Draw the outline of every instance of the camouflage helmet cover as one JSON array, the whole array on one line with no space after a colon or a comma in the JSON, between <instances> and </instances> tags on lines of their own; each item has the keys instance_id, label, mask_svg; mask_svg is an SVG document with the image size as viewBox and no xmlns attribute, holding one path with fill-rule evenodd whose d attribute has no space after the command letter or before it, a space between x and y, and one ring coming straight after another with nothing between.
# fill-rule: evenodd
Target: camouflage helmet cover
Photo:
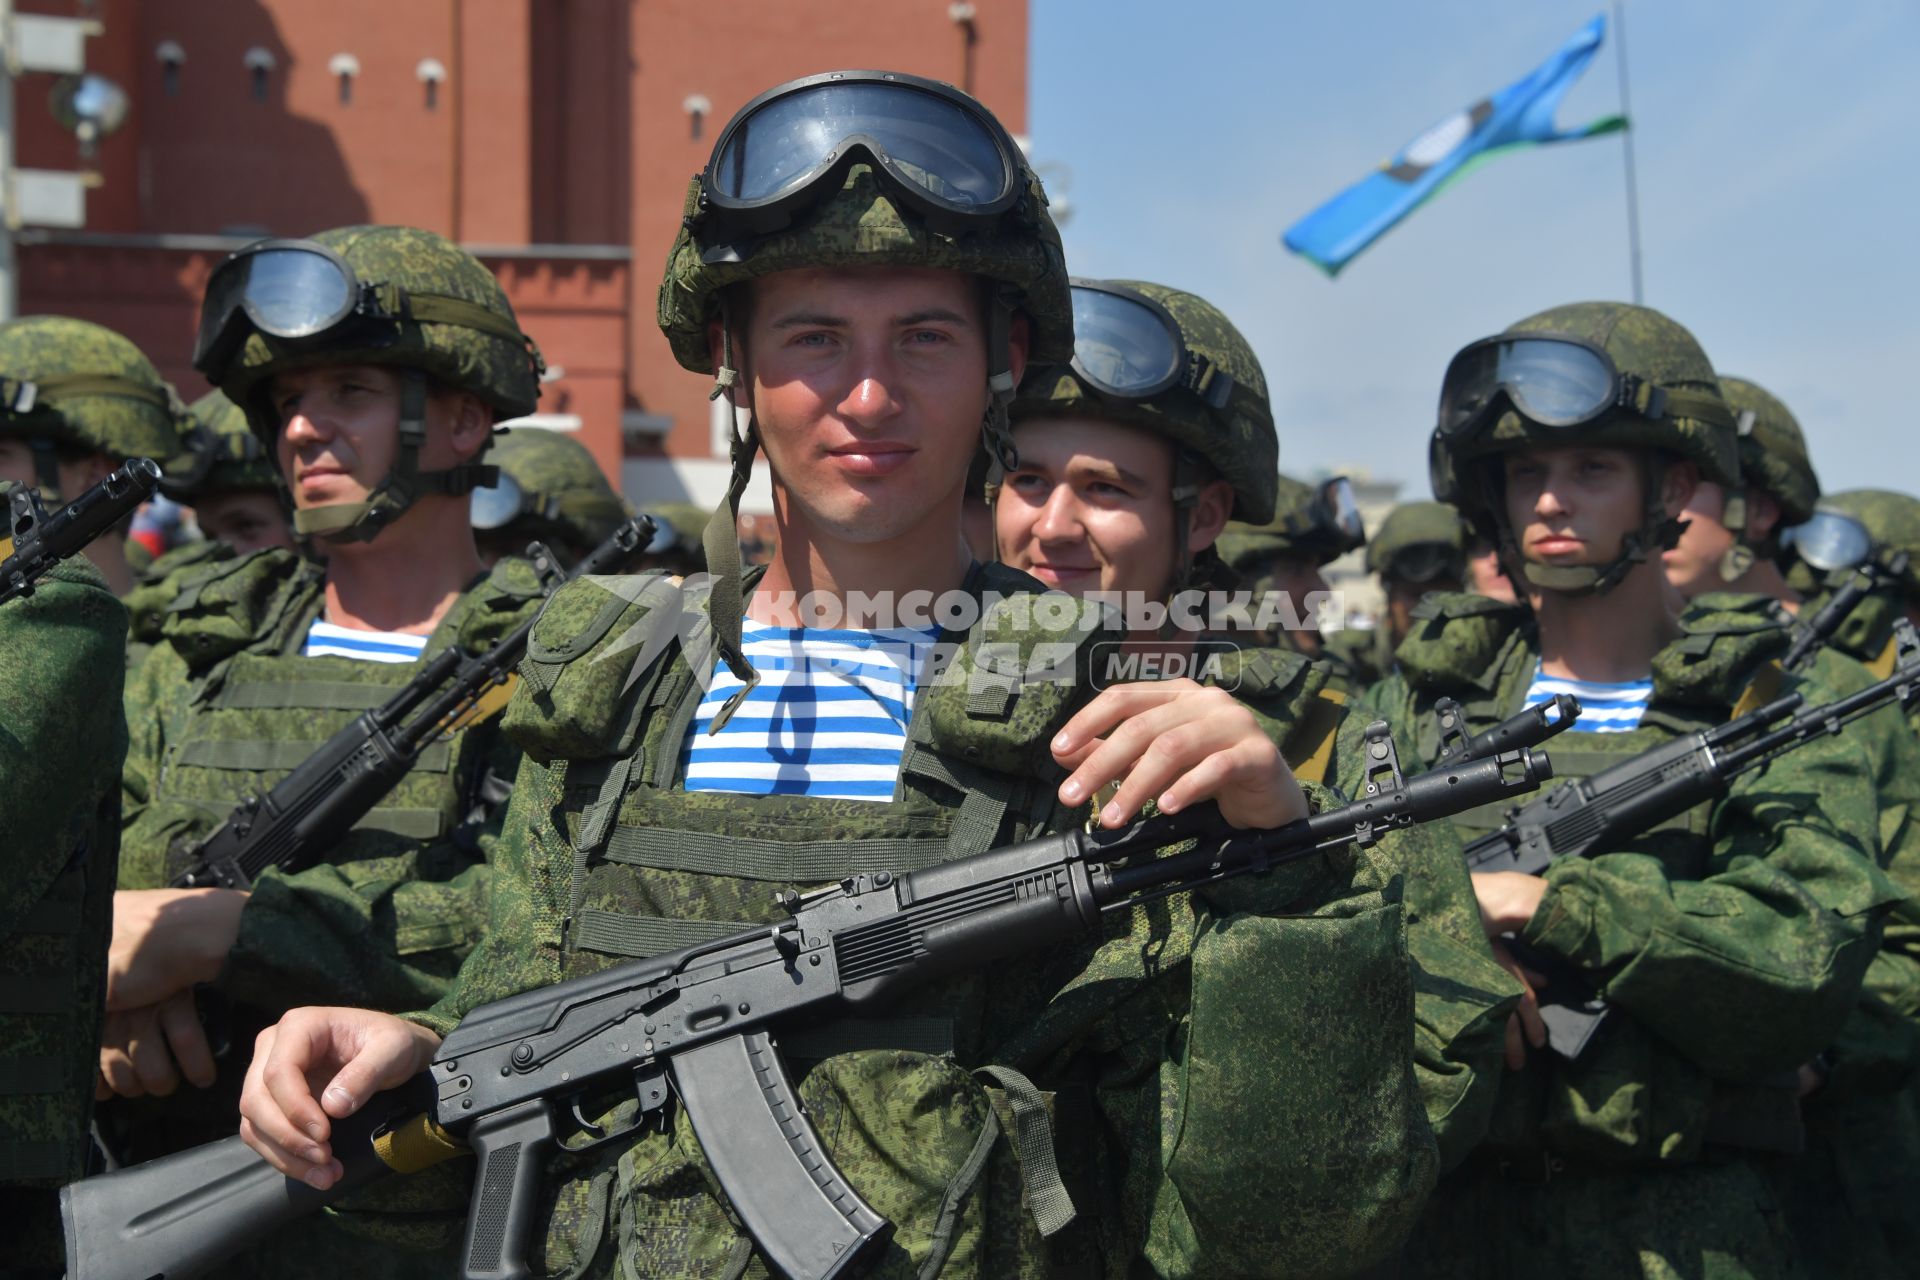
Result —
<instances>
[{"instance_id":1,"label":"camouflage helmet cover","mask_svg":"<svg viewBox=\"0 0 1920 1280\"><path fill-rule=\"evenodd\" d=\"M234 402L254 413L253 392L272 374L301 368L344 363L382 364L420 370L443 384L476 395L491 407L497 419L521 416L534 410L539 394L540 360L531 340L511 341L503 336L458 324L417 320L407 315L390 336L377 343L358 338L332 344L324 340L293 343L256 332L250 334L219 383ZM497 279L479 260L439 234L417 228L397 226L352 226L319 233L311 240L339 255L363 283L396 287L406 293L450 298L476 305L518 329L513 309Z\"/></svg>"},{"instance_id":2,"label":"camouflage helmet cover","mask_svg":"<svg viewBox=\"0 0 1920 1280\"><path fill-rule=\"evenodd\" d=\"M648 505L644 513L656 521L655 544L663 549L696 553L701 551L702 532L711 514L707 509L691 502L667 502Z\"/></svg>"},{"instance_id":3,"label":"camouflage helmet cover","mask_svg":"<svg viewBox=\"0 0 1920 1280\"><path fill-rule=\"evenodd\" d=\"M148 457L165 465L179 447L179 399L152 363L130 340L103 326L75 318L48 315L25 317L0 325L0 378L35 385L34 411L0 420L0 432L71 444L119 458Z\"/></svg>"},{"instance_id":4,"label":"camouflage helmet cover","mask_svg":"<svg viewBox=\"0 0 1920 1280\"><path fill-rule=\"evenodd\" d=\"M1369 572L1385 575L1399 551L1423 545L1440 547L1452 553L1463 569L1467 531L1459 514L1452 506L1437 502L1412 502L1398 505L1391 511L1366 547L1365 564Z\"/></svg>"},{"instance_id":5,"label":"camouflage helmet cover","mask_svg":"<svg viewBox=\"0 0 1920 1280\"><path fill-rule=\"evenodd\" d=\"M1039 178L1027 169L1025 196L990 229L951 236L931 230L917 214L894 200L870 165L857 163L848 168L841 187L789 227L708 259L709 246L701 242L700 178L690 184L681 229L670 252L658 296L658 321L680 365L696 373L714 373L707 337L708 324L719 316L721 293L731 286L788 269L897 266L955 270L996 282L1008 307L1029 317L1029 361L1065 364L1072 356L1072 315L1064 252Z\"/></svg>"},{"instance_id":6,"label":"camouflage helmet cover","mask_svg":"<svg viewBox=\"0 0 1920 1280\"><path fill-rule=\"evenodd\" d=\"M1275 556L1300 556L1309 558L1317 565L1325 565L1345 553L1352 544L1343 543L1338 532L1316 517L1316 508L1321 499L1322 488L1283 474L1276 474L1274 516L1265 523L1237 522L1228 524L1215 545L1223 560L1237 572L1250 573L1255 566Z\"/></svg>"},{"instance_id":7,"label":"camouflage helmet cover","mask_svg":"<svg viewBox=\"0 0 1920 1280\"><path fill-rule=\"evenodd\" d=\"M567 434L534 427L510 428L494 439L484 461L499 467L532 503L532 511L507 524L508 529L532 539L560 536L577 547L592 548L602 543L629 514L626 505L614 491L601 468L587 448Z\"/></svg>"},{"instance_id":8,"label":"camouflage helmet cover","mask_svg":"<svg viewBox=\"0 0 1920 1280\"><path fill-rule=\"evenodd\" d=\"M1162 285L1130 280L1107 282L1154 299L1172 315L1189 350L1229 376L1247 393L1233 396L1224 409L1214 410L1193 390L1177 385L1145 400L1129 401L1102 396L1078 378L1066 364L1032 365L1010 410L1013 422L1042 417L1089 416L1145 430L1164 437L1205 459L1234 488L1234 516L1241 522L1261 525L1273 519L1278 491L1278 442L1264 372L1249 343L1223 312L1197 295Z\"/></svg>"},{"instance_id":9,"label":"camouflage helmet cover","mask_svg":"<svg viewBox=\"0 0 1920 1280\"><path fill-rule=\"evenodd\" d=\"M1487 501L1487 497L1463 492L1461 481L1469 463L1528 447L1559 448L1577 439L1581 444L1664 451L1696 464L1705 478L1736 489L1740 484L1739 456L1729 413L1727 425L1689 417L1650 418L1629 409L1616 409L1578 428L1556 428L1533 423L1511 408L1466 440L1434 439L1432 478L1436 498L1463 506ZM1508 327L1506 334L1556 334L1591 342L1605 352L1618 370L1670 391L1686 391L1724 404L1720 386L1706 355L1690 331L1655 309L1623 303L1587 302L1551 308Z\"/></svg>"},{"instance_id":10,"label":"camouflage helmet cover","mask_svg":"<svg viewBox=\"0 0 1920 1280\"><path fill-rule=\"evenodd\" d=\"M1909 555L1908 568L1901 581L1909 595L1920 596L1920 499L1904 493L1879 489L1858 489L1825 495L1820 505L1836 509L1859 519L1882 554L1904 551Z\"/></svg>"},{"instance_id":11,"label":"camouflage helmet cover","mask_svg":"<svg viewBox=\"0 0 1920 1280\"><path fill-rule=\"evenodd\" d=\"M283 489L278 470L238 406L216 388L190 405L181 442L182 463L161 485L169 496L192 505L194 499L216 494L253 491L278 493Z\"/></svg>"},{"instance_id":12,"label":"camouflage helmet cover","mask_svg":"<svg viewBox=\"0 0 1920 1280\"><path fill-rule=\"evenodd\" d=\"M1781 526L1795 525L1809 519L1820 496L1820 485L1810 460L1802 429L1789 409L1767 390L1746 379L1724 376L1720 378L1721 391L1742 427L1737 431L1740 462L1745 485L1771 494L1782 505Z\"/></svg>"}]
</instances>

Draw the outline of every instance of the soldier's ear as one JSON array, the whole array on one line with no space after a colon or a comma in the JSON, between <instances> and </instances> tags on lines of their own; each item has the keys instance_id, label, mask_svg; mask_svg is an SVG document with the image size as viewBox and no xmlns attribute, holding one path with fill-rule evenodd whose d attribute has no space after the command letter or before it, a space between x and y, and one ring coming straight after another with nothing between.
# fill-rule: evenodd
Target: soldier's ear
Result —
<instances>
[{"instance_id":1,"label":"soldier's ear","mask_svg":"<svg viewBox=\"0 0 1920 1280\"><path fill-rule=\"evenodd\" d=\"M1231 484L1224 480L1213 480L1203 487L1188 512L1188 547L1195 554L1213 545L1231 516L1233 493Z\"/></svg>"},{"instance_id":2,"label":"soldier's ear","mask_svg":"<svg viewBox=\"0 0 1920 1280\"><path fill-rule=\"evenodd\" d=\"M1009 367L1016 388L1022 379L1029 355L1031 339L1031 325L1025 312L1016 312L1012 317L1009 332Z\"/></svg>"},{"instance_id":3,"label":"soldier's ear","mask_svg":"<svg viewBox=\"0 0 1920 1280\"><path fill-rule=\"evenodd\" d=\"M1701 482L1701 476L1698 466L1690 461L1674 460L1664 468L1661 481L1662 487L1662 504L1670 517L1678 518L1692 500L1695 492Z\"/></svg>"},{"instance_id":4,"label":"soldier's ear","mask_svg":"<svg viewBox=\"0 0 1920 1280\"><path fill-rule=\"evenodd\" d=\"M443 400L449 440L456 456L463 461L475 458L488 447L493 432L493 413L486 403L470 392L456 391Z\"/></svg>"},{"instance_id":5,"label":"soldier's ear","mask_svg":"<svg viewBox=\"0 0 1920 1280\"><path fill-rule=\"evenodd\" d=\"M1755 488L1745 490L1746 502L1746 532L1754 539L1764 539L1776 530L1780 522L1782 511L1778 500L1771 493Z\"/></svg>"}]
</instances>

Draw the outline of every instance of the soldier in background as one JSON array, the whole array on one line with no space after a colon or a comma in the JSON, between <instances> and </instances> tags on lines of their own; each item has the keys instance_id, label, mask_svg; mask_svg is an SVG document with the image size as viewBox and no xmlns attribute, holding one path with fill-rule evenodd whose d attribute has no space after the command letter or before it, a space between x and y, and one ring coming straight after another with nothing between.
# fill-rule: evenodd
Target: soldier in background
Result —
<instances>
[{"instance_id":1,"label":"soldier in background","mask_svg":"<svg viewBox=\"0 0 1920 1280\"><path fill-rule=\"evenodd\" d=\"M1371 630L1349 627L1326 637L1329 647L1346 658L1362 684L1371 685L1393 669L1393 652L1411 629L1413 608L1426 593L1462 591L1467 571L1465 553L1466 529L1457 511L1447 503L1415 502L1396 505L1366 545L1365 567L1377 577L1385 597L1386 613Z\"/></svg>"},{"instance_id":2,"label":"soldier in background","mask_svg":"<svg viewBox=\"0 0 1920 1280\"><path fill-rule=\"evenodd\" d=\"M705 571L706 561L702 538L710 514L695 504L683 502L669 502L650 505L645 513L656 521L654 536L641 563L641 569L658 569L670 575L684 576Z\"/></svg>"},{"instance_id":3,"label":"soldier in background","mask_svg":"<svg viewBox=\"0 0 1920 1280\"><path fill-rule=\"evenodd\" d=\"M1355 672L1344 660L1325 651L1315 604L1330 592L1321 568L1365 543L1365 528L1347 478L1338 476L1313 486L1281 474L1279 478L1274 518L1261 524L1231 523L1216 544L1221 558L1257 598L1269 592L1282 595L1297 625L1283 628L1273 641L1313 658L1324 658L1333 663L1336 687L1349 691L1359 687Z\"/></svg>"},{"instance_id":4,"label":"soldier in background","mask_svg":"<svg viewBox=\"0 0 1920 1280\"><path fill-rule=\"evenodd\" d=\"M1902 615L1920 627L1920 498L1891 490L1859 489L1825 495L1811 520L1788 533L1793 560L1787 573L1788 584L1807 598L1802 607L1811 617L1853 576L1855 567L1869 562L1879 571L1884 583L1859 602L1833 637L1830 644L1860 661L1879 677L1891 672L1895 656L1893 624ZM1893 573L1898 554L1907 554L1905 571Z\"/></svg>"},{"instance_id":5,"label":"soldier in background","mask_svg":"<svg viewBox=\"0 0 1920 1280\"><path fill-rule=\"evenodd\" d=\"M472 524L483 561L490 566L503 557L524 555L530 541L541 541L569 567L603 542L630 513L589 451L570 435L541 428L523 427L508 429L496 437L483 460L500 470L495 482L475 489L472 499Z\"/></svg>"},{"instance_id":6,"label":"soldier in background","mask_svg":"<svg viewBox=\"0 0 1920 1280\"><path fill-rule=\"evenodd\" d=\"M183 412L175 392L138 348L119 334L90 322L58 316L34 316L0 324L0 381L10 410L0 424L0 479L37 487L44 502L54 509L107 476L130 458L147 457L167 468L179 446L179 425ZM85 553L116 596L125 597L138 578L127 557L125 529L94 540Z\"/></svg>"}]
</instances>

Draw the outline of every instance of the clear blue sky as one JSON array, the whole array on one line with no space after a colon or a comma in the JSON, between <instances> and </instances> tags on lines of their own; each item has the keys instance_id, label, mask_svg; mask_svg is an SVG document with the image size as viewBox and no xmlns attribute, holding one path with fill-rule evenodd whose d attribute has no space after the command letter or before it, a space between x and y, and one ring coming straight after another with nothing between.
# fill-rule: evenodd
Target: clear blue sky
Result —
<instances>
[{"instance_id":1,"label":"clear blue sky","mask_svg":"<svg viewBox=\"0 0 1920 1280\"><path fill-rule=\"evenodd\" d=\"M1030 133L1035 161L1069 168L1067 250L1075 274L1145 278L1196 291L1222 307L1255 345L1273 390L1285 471L1364 467L1425 497L1425 445L1442 372L1453 350L1549 305L1630 295L1621 139L1614 137L1532 149L1496 159L1418 210L1330 281L1279 245L1281 231L1437 120L1528 72L1605 5L1598 0L1462 3L1457 0L1032 0ZM1792 0L1627 0L1626 19L1647 301L1690 327L1720 371L1760 381L1797 413L1827 489L1873 486L1920 491L1920 403L1906 393L1920 382L1920 167L1913 60L1920 47L1920 7L1906 0L1813 4ZM1620 109L1614 32L1561 108L1563 125Z\"/></svg>"}]
</instances>

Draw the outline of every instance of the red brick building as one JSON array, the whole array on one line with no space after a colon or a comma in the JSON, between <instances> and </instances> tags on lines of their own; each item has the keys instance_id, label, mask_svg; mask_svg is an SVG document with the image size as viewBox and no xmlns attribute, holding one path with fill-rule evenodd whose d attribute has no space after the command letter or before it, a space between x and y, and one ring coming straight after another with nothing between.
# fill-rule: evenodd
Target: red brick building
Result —
<instances>
[{"instance_id":1,"label":"red brick building","mask_svg":"<svg viewBox=\"0 0 1920 1280\"><path fill-rule=\"evenodd\" d=\"M968 86L1019 136L1026 130L1027 0L347 0L19 0L19 10L96 17L106 29L88 42L88 66L122 84L134 103L126 127L100 145L84 231L20 233L20 311L75 314L117 328L142 345L190 399L206 386L187 365L200 288L223 254L263 234L294 236L354 222L410 223L450 235L493 266L552 369L539 411L553 426L574 427L636 503L686 497L711 505L723 491L724 455L716 456L706 382L676 366L653 320L658 273L679 222L686 187L731 113L757 92L794 76L841 67L887 67ZM17 164L58 170L76 167L73 142L41 107L52 78L30 75L16 80Z\"/></svg>"}]
</instances>

